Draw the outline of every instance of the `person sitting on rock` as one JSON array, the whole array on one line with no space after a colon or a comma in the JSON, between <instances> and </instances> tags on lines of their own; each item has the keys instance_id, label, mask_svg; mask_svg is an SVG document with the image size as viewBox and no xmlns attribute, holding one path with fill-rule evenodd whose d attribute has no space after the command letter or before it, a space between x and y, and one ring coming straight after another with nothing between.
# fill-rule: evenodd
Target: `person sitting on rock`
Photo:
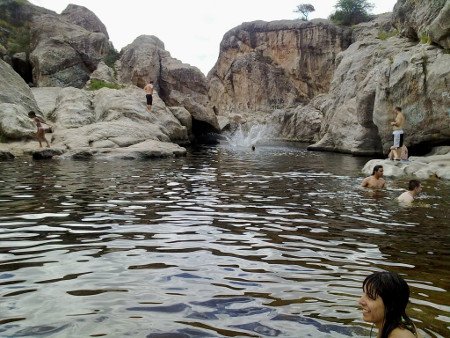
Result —
<instances>
[{"instance_id":1,"label":"person sitting on rock","mask_svg":"<svg viewBox=\"0 0 450 338\"><path fill-rule=\"evenodd\" d=\"M408 159L408 151L407 147L403 144L401 148L400 146L400 159L395 159L398 160L407 161ZM396 147L392 146L388 155L389 160L394 160Z\"/></svg>"},{"instance_id":2,"label":"person sitting on rock","mask_svg":"<svg viewBox=\"0 0 450 338\"><path fill-rule=\"evenodd\" d=\"M382 178L384 170L382 165L376 165L373 170L372 175L364 179L361 184L362 187L375 188L375 189L384 188L386 187L386 183L384 179Z\"/></svg>"},{"instance_id":3,"label":"person sitting on rock","mask_svg":"<svg viewBox=\"0 0 450 338\"><path fill-rule=\"evenodd\" d=\"M416 180L410 180L408 184L408 191L405 192L400 195L397 199L400 203L408 204L412 203L417 196L422 190L422 187L420 181Z\"/></svg>"},{"instance_id":4,"label":"person sitting on rock","mask_svg":"<svg viewBox=\"0 0 450 338\"><path fill-rule=\"evenodd\" d=\"M45 142L47 145L47 147L51 147L45 136L45 134L46 128L42 125L46 123L42 117L36 115L34 111L30 111L28 114L29 118L30 118L35 122L37 129L36 137L39 143L39 145L42 149L42 142Z\"/></svg>"}]
</instances>

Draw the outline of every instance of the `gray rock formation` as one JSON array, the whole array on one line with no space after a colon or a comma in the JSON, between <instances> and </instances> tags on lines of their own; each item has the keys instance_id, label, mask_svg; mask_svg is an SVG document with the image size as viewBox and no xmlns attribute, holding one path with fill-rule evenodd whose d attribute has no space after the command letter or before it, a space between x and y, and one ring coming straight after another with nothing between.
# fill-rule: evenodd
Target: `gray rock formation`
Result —
<instances>
[{"instance_id":1,"label":"gray rock formation","mask_svg":"<svg viewBox=\"0 0 450 338\"><path fill-rule=\"evenodd\" d=\"M34 127L32 122L27 115L30 110L40 113L38 107L29 87L19 75L5 62L0 59L0 139L5 140L12 139L16 140L30 138L33 136Z\"/></svg>"},{"instance_id":2,"label":"gray rock formation","mask_svg":"<svg viewBox=\"0 0 450 338\"><path fill-rule=\"evenodd\" d=\"M2 60L0 60L0 103L8 103L21 106L24 110L28 111L32 110L38 112L39 110L29 87L19 75L13 70L11 66Z\"/></svg>"},{"instance_id":3,"label":"gray rock formation","mask_svg":"<svg viewBox=\"0 0 450 338\"><path fill-rule=\"evenodd\" d=\"M117 83L117 79L115 77L114 70L106 65L102 60L97 66L97 69L93 72L91 73L89 81L86 83L86 87L89 87L91 81L93 80L97 80L102 81L108 83L115 84Z\"/></svg>"},{"instance_id":4,"label":"gray rock formation","mask_svg":"<svg viewBox=\"0 0 450 338\"><path fill-rule=\"evenodd\" d=\"M446 0L417 0L413 1L407 0L398 0L394 7L393 16L394 25L398 28L401 34L411 39L418 40L424 40L436 43L445 48L450 48L450 1Z\"/></svg>"},{"instance_id":5,"label":"gray rock formation","mask_svg":"<svg viewBox=\"0 0 450 338\"><path fill-rule=\"evenodd\" d=\"M82 27L88 31L96 33L103 33L109 40L109 36L105 26L98 18L94 13L85 7L73 4L69 4L64 11L62 11L61 15L66 21L71 23Z\"/></svg>"},{"instance_id":6,"label":"gray rock formation","mask_svg":"<svg viewBox=\"0 0 450 338\"><path fill-rule=\"evenodd\" d=\"M30 152L36 158L51 158L64 152L102 154L116 149L119 157L126 157L127 150L131 153L130 157L139 158L180 155L184 153L185 149L171 143L188 143L192 130L191 115L185 110L172 108L176 114L166 107L163 101L156 95L152 114L146 111L145 98L142 94L142 90L134 86L118 90L104 88L97 91L89 91L70 87L64 88L54 87L30 89L6 62L0 61L0 130L0 151L17 155ZM34 151L38 146L34 138L36 127L27 115L29 110L42 111L45 119L54 126L54 134L47 134L47 138L52 141L52 151Z\"/></svg>"},{"instance_id":7,"label":"gray rock formation","mask_svg":"<svg viewBox=\"0 0 450 338\"><path fill-rule=\"evenodd\" d=\"M122 56L117 64L117 68L119 76L119 81L123 83L131 83L141 88L152 79L155 83L155 87L159 96L168 106L172 107L176 106L183 107L191 114L194 120L204 122L211 126L212 129L218 129L218 122L213 110L209 104L207 84L205 76L196 68L181 62L171 57L169 52L164 49L164 45L157 37L144 35L139 37L121 51Z\"/></svg>"},{"instance_id":8,"label":"gray rock formation","mask_svg":"<svg viewBox=\"0 0 450 338\"><path fill-rule=\"evenodd\" d=\"M323 115L322 112L325 108L324 106L327 102L327 96L323 94L317 96L305 106L300 105L294 109L290 109L275 111L271 120L279 126L278 137L285 139L311 143L319 141L319 133L321 129Z\"/></svg>"},{"instance_id":9,"label":"gray rock formation","mask_svg":"<svg viewBox=\"0 0 450 338\"><path fill-rule=\"evenodd\" d=\"M121 56L117 66L119 82L124 83L130 83L142 88L152 79L155 83L156 90L159 87L157 79L159 78L161 70L160 59L160 53L165 51L164 44L161 40L154 36L141 35L135 39L132 43L128 45L121 50Z\"/></svg>"},{"instance_id":10,"label":"gray rock formation","mask_svg":"<svg viewBox=\"0 0 450 338\"><path fill-rule=\"evenodd\" d=\"M46 14L48 15L35 16L31 25L31 47L33 51L30 56L30 60L33 68L33 80L36 85L42 87L48 86L61 87L71 86L79 88L83 87L89 78L90 74L96 69L98 64L108 52L109 48L109 42L107 37L104 33L91 32L80 26L71 23L67 21L61 16Z\"/></svg>"},{"instance_id":11,"label":"gray rock formation","mask_svg":"<svg viewBox=\"0 0 450 338\"><path fill-rule=\"evenodd\" d=\"M412 42L404 38L392 37L386 40L378 39L374 31L372 35L360 35L362 40L358 40L338 56L336 68L330 90L322 111L324 115L319 142L311 146L310 149L337 151L368 155L372 154L387 153L392 141L390 122L393 118L391 111L394 106L401 106L406 115L407 123L405 127L405 142L407 146L419 146L424 143L437 144L448 141L450 137L450 120L447 110L450 100L449 90L450 76L450 55L437 47ZM388 17L382 16L376 20L385 21Z\"/></svg>"},{"instance_id":12,"label":"gray rock formation","mask_svg":"<svg viewBox=\"0 0 450 338\"><path fill-rule=\"evenodd\" d=\"M409 176L421 179L437 178L450 180L450 151L449 147L444 147L437 153L430 153L429 155L420 157L410 157L408 161L396 161L375 159L367 162L361 171L367 175L371 175L374 165L382 165L384 170L384 175L396 177L403 176Z\"/></svg>"},{"instance_id":13,"label":"gray rock formation","mask_svg":"<svg viewBox=\"0 0 450 338\"><path fill-rule=\"evenodd\" d=\"M53 145L69 149L92 148L108 148L125 147L142 142L149 139L167 142L179 142L184 143L188 142L188 131L171 112L159 98L155 97L154 112L149 114L146 110L145 101L140 89L133 87L117 90L104 88L97 91L86 91L71 87L58 90L53 108L48 116L55 126L55 131L53 135ZM33 90L38 103L42 102L47 105L51 102L55 95L51 90L43 91L41 87Z\"/></svg>"},{"instance_id":14,"label":"gray rock formation","mask_svg":"<svg viewBox=\"0 0 450 338\"><path fill-rule=\"evenodd\" d=\"M335 59L337 54L348 47L351 36L348 31L337 27L326 20L302 21L298 20L286 21L271 22L257 21L243 24L231 30L225 34L221 43L219 58L213 69L207 74L210 87L209 94L214 105L220 115L229 115L252 111L270 112L278 108L292 107L307 102L317 95L328 91L335 66Z\"/></svg>"}]
</instances>

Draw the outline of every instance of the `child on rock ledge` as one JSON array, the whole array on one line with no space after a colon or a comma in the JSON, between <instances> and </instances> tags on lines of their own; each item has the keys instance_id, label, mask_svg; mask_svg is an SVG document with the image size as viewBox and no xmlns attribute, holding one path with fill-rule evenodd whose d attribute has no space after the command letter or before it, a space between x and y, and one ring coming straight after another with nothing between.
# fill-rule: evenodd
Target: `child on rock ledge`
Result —
<instances>
[{"instance_id":1,"label":"child on rock ledge","mask_svg":"<svg viewBox=\"0 0 450 338\"><path fill-rule=\"evenodd\" d=\"M39 143L39 145L42 149L42 142L45 142L47 145L47 147L51 147L45 136L46 128L42 125L46 123L43 118L40 117L36 115L34 111L30 111L28 114L29 118L31 118L36 124L37 130L36 137Z\"/></svg>"}]
</instances>

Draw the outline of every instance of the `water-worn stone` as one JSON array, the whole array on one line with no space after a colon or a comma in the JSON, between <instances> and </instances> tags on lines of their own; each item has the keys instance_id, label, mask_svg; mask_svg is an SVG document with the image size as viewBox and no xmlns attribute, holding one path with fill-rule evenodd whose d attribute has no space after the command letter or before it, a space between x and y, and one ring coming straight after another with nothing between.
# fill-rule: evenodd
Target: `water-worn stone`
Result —
<instances>
[{"instance_id":1,"label":"water-worn stone","mask_svg":"<svg viewBox=\"0 0 450 338\"><path fill-rule=\"evenodd\" d=\"M175 144L171 143L163 142L155 140L146 140L146 141L130 146L126 148L121 148L104 151L98 155L99 158L111 160L116 159L134 160L138 159L142 160L158 158L169 157L175 157L184 156L186 153L186 149Z\"/></svg>"},{"instance_id":2,"label":"water-worn stone","mask_svg":"<svg viewBox=\"0 0 450 338\"><path fill-rule=\"evenodd\" d=\"M94 92L71 88L64 88L60 93L56 101L56 106L51 116L56 126L54 140L55 144L61 144L70 149L79 148L126 147L133 144L139 143L147 139L178 142L188 142L188 131L171 112L157 96L155 102L152 113L147 112L145 102L141 90L135 87L129 87L119 90L104 88Z\"/></svg>"},{"instance_id":3,"label":"water-worn stone","mask_svg":"<svg viewBox=\"0 0 450 338\"><path fill-rule=\"evenodd\" d=\"M32 158L35 160L46 160L51 159L56 156L58 156L64 153L64 149L48 148L42 148L32 152Z\"/></svg>"},{"instance_id":4,"label":"water-worn stone","mask_svg":"<svg viewBox=\"0 0 450 338\"><path fill-rule=\"evenodd\" d=\"M382 165L384 170L384 175L389 176L398 177L407 175L416 177L420 179L426 179L434 177L447 180L450 179L450 151L445 154L439 155L422 156L420 157L412 156L406 161L394 161L387 159L374 159L367 162L363 167L362 172L370 176L375 165Z\"/></svg>"}]
</instances>

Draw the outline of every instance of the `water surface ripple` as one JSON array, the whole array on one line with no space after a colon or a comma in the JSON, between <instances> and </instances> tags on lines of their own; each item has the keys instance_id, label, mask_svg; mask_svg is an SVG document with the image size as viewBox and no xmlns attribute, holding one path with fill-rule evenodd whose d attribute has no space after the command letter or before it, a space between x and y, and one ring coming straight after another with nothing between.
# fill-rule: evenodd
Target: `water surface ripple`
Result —
<instances>
[{"instance_id":1,"label":"water surface ripple","mask_svg":"<svg viewBox=\"0 0 450 338\"><path fill-rule=\"evenodd\" d=\"M407 209L400 207L395 201L408 179L388 180L389 190L374 193L360 188L360 169L366 160L345 155L309 152L296 145L259 146L255 151L222 146L194 149L184 158L149 161L66 161L34 162L24 158L0 164L0 336L9 337L270 337L367 337L371 328L362 320L357 304L363 278L374 270L387 269L401 273L409 283L412 293L409 312L425 337L450 337L449 254L448 216L450 188L449 182L430 180L424 182L424 193L417 206Z\"/></svg>"}]
</instances>

